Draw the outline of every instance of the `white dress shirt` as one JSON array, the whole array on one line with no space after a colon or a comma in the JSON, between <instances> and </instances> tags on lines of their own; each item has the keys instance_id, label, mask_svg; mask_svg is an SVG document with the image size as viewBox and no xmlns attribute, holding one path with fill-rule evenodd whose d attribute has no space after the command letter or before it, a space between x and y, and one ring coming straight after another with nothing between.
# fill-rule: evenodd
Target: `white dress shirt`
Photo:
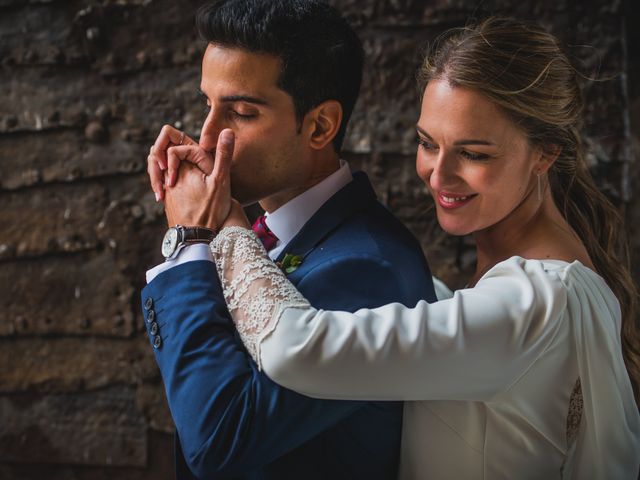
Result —
<instances>
[{"instance_id":1,"label":"white dress shirt","mask_svg":"<svg viewBox=\"0 0 640 480\"><path fill-rule=\"evenodd\" d=\"M354 179L347 161L340 160L340 168L321 181L272 212L266 214L266 223L269 229L275 234L278 239L275 247L269 251L269 257L275 260L285 247L297 234L312 216L335 194ZM157 275L174 267L190 261L204 260L214 262L208 244L194 244L183 247L174 259L169 259L146 272L146 280L149 284Z\"/></svg>"}]
</instances>

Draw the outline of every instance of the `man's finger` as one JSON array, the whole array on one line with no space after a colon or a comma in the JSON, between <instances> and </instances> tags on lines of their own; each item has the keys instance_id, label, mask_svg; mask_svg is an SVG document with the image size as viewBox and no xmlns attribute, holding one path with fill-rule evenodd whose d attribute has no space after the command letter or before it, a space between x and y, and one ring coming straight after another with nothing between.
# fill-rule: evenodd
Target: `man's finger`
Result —
<instances>
[{"instance_id":1,"label":"man's finger","mask_svg":"<svg viewBox=\"0 0 640 480\"><path fill-rule=\"evenodd\" d=\"M207 189L212 195L208 200L208 205L211 205L210 221L217 229L221 226L228 215L231 203L230 182L230 168L234 150L235 140L234 132L230 129L225 129L219 133L216 149L215 163L213 171L210 176L205 178Z\"/></svg>"},{"instance_id":2,"label":"man's finger","mask_svg":"<svg viewBox=\"0 0 640 480\"><path fill-rule=\"evenodd\" d=\"M215 181L221 184L228 180L234 148L235 140L234 132L230 129L224 129L219 135L216 150L215 162L212 175Z\"/></svg>"}]
</instances>

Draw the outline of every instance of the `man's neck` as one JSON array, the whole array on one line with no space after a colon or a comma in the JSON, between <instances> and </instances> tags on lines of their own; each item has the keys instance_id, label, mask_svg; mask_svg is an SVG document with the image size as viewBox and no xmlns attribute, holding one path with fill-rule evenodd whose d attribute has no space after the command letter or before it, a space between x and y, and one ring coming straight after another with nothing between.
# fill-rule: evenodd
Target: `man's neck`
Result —
<instances>
[{"instance_id":1,"label":"man's neck","mask_svg":"<svg viewBox=\"0 0 640 480\"><path fill-rule=\"evenodd\" d=\"M317 166L303 185L296 186L276 193L259 201L260 206L267 212L270 213L281 207L299 195L321 182L335 172L340 168L340 158L336 155L324 162L318 162Z\"/></svg>"}]
</instances>

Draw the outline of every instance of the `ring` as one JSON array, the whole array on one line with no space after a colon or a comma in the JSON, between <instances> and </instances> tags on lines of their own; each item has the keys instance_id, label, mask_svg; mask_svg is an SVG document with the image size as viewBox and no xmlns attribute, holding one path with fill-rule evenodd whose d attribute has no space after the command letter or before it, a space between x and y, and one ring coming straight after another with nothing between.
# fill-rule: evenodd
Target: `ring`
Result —
<instances>
[{"instance_id":1,"label":"ring","mask_svg":"<svg viewBox=\"0 0 640 480\"><path fill-rule=\"evenodd\" d=\"M179 132L181 133L180 138L178 145L182 145L185 137L185 132L183 131Z\"/></svg>"}]
</instances>

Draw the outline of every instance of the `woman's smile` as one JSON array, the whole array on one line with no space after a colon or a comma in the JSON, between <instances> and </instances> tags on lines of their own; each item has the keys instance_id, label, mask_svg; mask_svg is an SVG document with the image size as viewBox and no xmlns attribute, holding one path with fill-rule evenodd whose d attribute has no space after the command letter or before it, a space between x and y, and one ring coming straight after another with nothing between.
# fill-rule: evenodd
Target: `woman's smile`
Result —
<instances>
[{"instance_id":1,"label":"woman's smile","mask_svg":"<svg viewBox=\"0 0 640 480\"><path fill-rule=\"evenodd\" d=\"M446 192L440 191L442 192L438 192L436 197L439 205L443 208L448 209L456 209L468 204L471 200L477 196L477 194L473 194L463 195L454 193Z\"/></svg>"}]
</instances>

